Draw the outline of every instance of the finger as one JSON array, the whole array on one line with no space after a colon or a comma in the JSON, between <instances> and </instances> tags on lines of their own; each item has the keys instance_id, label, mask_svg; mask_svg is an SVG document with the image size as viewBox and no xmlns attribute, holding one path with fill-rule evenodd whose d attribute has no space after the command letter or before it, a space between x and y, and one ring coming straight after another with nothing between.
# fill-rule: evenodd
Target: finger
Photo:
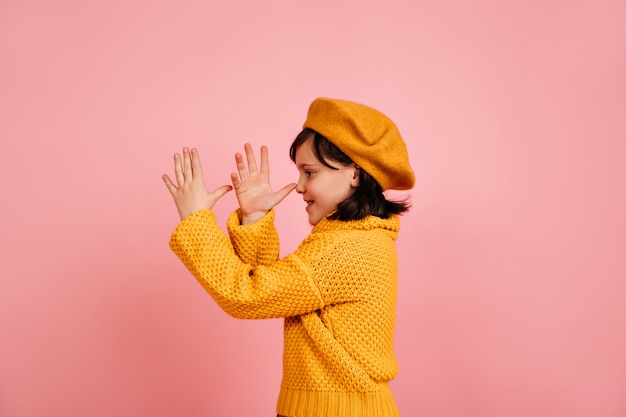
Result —
<instances>
[{"instance_id":1,"label":"finger","mask_svg":"<svg viewBox=\"0 0 626 417\"><path fill-rule=\"evenodd\" d=\"M193 178L193 174L191 165L191 161L190 152L188 148L184 148L183 151L183 175L185 180L192 180Z\"/></svg>"},{"instance_id":2,"label":"finger","mask_svg":"<svg viewBox=\"0 0 626 417\"><path fill-rule=\"evenodd\" d=\"M233 172L232 174L231 172L231 181L234 188L236 190L241 186L241 182L238 175L237 174Z\"/></svg>"},{"instance_id":3,"label":"finger","mask_svg":"<svg viewBox=\"0 0 626 417\"><path fill-rule=\"evenodd\" d=\"M162 177L163 180L166 186L171 194L174 195L177 190L177 188L170 179L168 175L166 174L165 173Z\"/></svg>"},{"instance_id":4,"label":"finger","mask_svg":"<svg viewBox=\"0 0 626 417\"><path fill-rule=\"evenodd\" d=\"M247 143L247 144L244 145L244 148L248 165L248 172L251 174L256 174L258 173L255 156L254 155L253 150L251 145Z\"/></svg>"},{"instance_id":5,"label":"finger","mask_svg":"<svg viewBox=\"0 0 626 417\"><path fill-rule=\"evenodd\" d=\"M261 161L260 172L261 174L265 174L269 176L269 164L268 149L266 146L262 146L261 149Z\"/></svg>"},{"instance_id":6,"label":"finger","mask_svg":"<svg viewBox=\"0 0 626 417\"><path fill-rule=\"evenodd\" d=\"M248 177L248 172L243 160L243 157L241 153L236 153L235 156L236 165L241 179L242 180Z\"/></svg>"},{"instance_id":7,"label":"finger","mask_svg":"<svg viewBox=\"0 0 626 417\"><path fill-rule=\"evenodd\" d=\"M276 192L277 200L275 204L276 205L278 204L285 198L295 189L297 184L296 183L292 183L287 185L280 190Z\"/></svg>"},{"instance_id":8,"label":"finger","mask_svg":"<svg viewBox=\"0 0 626 417\"><path fill-rule=\"evenodd\" d=\"M191 150L191 167L193 178L203 184L203 175L200 157L198 152L195 148Z\"/></svg>"},{"instance_id":9,"label":"finger","mask_svg":"<svg viewBox=\"0 0 626 417\"><path fill-rule=\"evenodd\" d=\"M216 201L228 192L232 190L234 188L233 187L229 185L225 185L221 187L220 187L217 189L212 193L216 200Z\"/></svg>"},{"instance_id":10,"label":"finger","mask_svg":"<svg viewBox=\"0 0 626 417\"><path fill-rule=\"evenodd\" d=\"M184 178L182 166L181 161L181 157L179 154L175 154L174 157L174 163L175 175L178 186L180 186L184 184Z\"/></svg>"}]
</instances>

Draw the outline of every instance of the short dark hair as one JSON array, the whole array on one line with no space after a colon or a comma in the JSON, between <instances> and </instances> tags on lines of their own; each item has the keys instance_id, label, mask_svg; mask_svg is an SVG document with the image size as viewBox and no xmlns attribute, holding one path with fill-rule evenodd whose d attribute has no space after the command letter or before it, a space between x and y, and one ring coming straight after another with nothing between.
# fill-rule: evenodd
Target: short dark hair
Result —
<instances>
[{"instance_id":1,"label":"short dark hair","mask_svg":"<svg viewBox=\"0 0 626 417\"><path fill-rule=\"evenodd\" d=\"M363 169L359 167L359 184L351 195L337 206L337 210L328 219L345 221L352 220L359 220L371 215L382 218L387 218L394 214L400 214L408 211L410 205L406 200L400 201L389 201L384 195L381 187L376 180ZM351 158L344 153L336 146L321 134L309 128L305 129L299 133L291 145L289 152L291 160L295 162L297 149L308 139L312 139L314 152L318 160L324 165L333 169L338 169L328 164L327 159L337 162L343 165L349 165L354 163Z\"/></svg>"}]
</instances>

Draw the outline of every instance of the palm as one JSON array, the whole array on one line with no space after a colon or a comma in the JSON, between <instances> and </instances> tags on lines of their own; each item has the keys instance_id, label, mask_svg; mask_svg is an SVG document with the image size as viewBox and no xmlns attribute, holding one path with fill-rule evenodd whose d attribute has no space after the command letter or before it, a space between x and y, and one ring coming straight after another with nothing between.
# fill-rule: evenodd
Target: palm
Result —
<instances>
[{"instance_id":1,"label":"palm","mask_svg":"<svg viewBox=\"0 0 626 417\"><path fill-rule=\"evenodd\" d=\"M236 190L237 197L242 213L247 214L257 211L267 211L277 204L276 199L277 195L272 189L269 183L268 175L258 174L256 175L251 175L241 181L240 186Z\"/></svg>"},{"instance_id":2,"label":"palm","mask_svg":"<svg viewBox=\"0 0 626 417\"><path fill-rule=\"evenodd\" d=\"M229 186L222 186L212 192L208 191L204 183L200 159L196 149L190 150L184 147L182 157L178 154L174 155L174 162L176 183L170 179L168 175L163 175L163 179L174 200L181 219L182 220L194 212L203 209L211 209L218 199L232 188Z\"/></svg>"},{"instance_id":3,"label":"palm","mask_svg":"<svg viewBox=\"0 0 626 417\"><path fill-rule=\"evenodd\" d=\"M240 207L242 218L244 224L258 220L262 216L279 203L295 188L295 184L290 184L275 192L271 187L269 177L269 166L268 151L265 146L261 147L261 162L260 169L257 168L256 160L251 145L247 144L244 147L246 155L247 167L241 154L237 153L235 156L238 173L232 173L231 177Z\"/></svg>"}]
</instances>

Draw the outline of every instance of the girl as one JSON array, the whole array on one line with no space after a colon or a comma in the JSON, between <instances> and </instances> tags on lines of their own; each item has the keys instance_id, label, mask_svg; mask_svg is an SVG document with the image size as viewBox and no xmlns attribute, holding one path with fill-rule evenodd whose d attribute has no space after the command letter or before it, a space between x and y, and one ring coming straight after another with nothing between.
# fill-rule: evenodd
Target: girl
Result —
<instances>
[{"instance_id":1,"label":"girl","mask_svg":"<svg viewBox=\"0 0 626 417\"><path fill-rule=\"evenodd\" d=\"M398 416L399 412L387 383L397 375L397 364L393 348L397 286L397 265L395 242L400 225L398 215L408 209L407 203L388 201L382 192L387 189L411 189L415 180L404 143L394 123L380 112L364 105L343 100L320 98L311 103L304 127L291 146L290 155L299 172L298 184L290 184L275 193L270 186L267 147L261 147L260 170L250 144L244 145L247 167L241 154L234 155L238 172L231 175L233 187L223 186L211 193L205 188L198 152L184 148L182 157L174 155L176 184L165 174L163 178L182 219L171 236L170 247L223 310L234 317L252 319L284 317L283 379L277 405L278 416L299 417L323 417ZM280 259L278 237L273 224L275 206L294 189L303 197L312 231L294 253ZM227 220L228 237L221 231L211 210L216 201L234 187L240 207Z\"/></svg>"}]
</instances>

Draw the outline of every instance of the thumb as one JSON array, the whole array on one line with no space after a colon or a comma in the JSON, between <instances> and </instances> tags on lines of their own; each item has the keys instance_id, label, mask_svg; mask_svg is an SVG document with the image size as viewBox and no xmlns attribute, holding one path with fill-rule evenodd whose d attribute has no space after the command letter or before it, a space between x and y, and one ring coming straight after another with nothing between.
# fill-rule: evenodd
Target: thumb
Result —
<instances>
[{"instance_id":1,"label":"thumb","mask_svg":"<svg viewBox=\"0 0 626 417\"><path fill-rule=\"evenodd\" d=\"M287 185L278 191L276 192L277 198L277 200L276 204L280 203L283 199L289 195L296 187L297 183L292 183Z\"/></svg>"},{"instance_id":2,"label":"thumb","mask_svg":"<svg viewBox=\"0 0 626 417\"><path fill-rule=\"evenodd\" d=\"M232 190L234 188L230 185L226 185L222 186L213 191L213 193L212 193L215 198L216 201L223 196L228 192Z\"/></svg>"}]
</instances>

